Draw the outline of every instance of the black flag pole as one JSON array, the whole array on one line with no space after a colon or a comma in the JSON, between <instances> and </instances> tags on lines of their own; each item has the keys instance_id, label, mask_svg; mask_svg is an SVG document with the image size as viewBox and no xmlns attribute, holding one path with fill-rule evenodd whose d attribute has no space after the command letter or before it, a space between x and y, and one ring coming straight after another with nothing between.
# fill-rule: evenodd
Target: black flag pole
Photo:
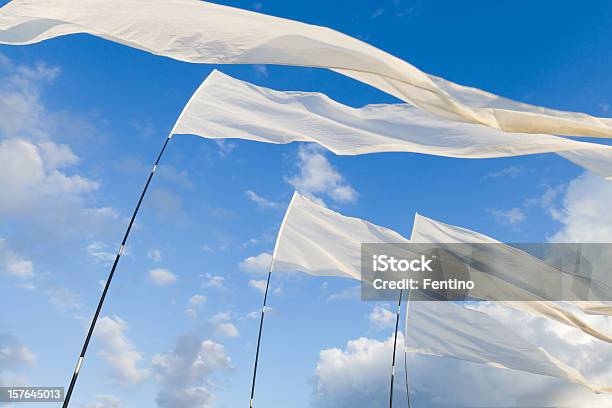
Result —
<instances>
[{"instance_id":1,"label":"black flag pole","mask_svg":"<svg viewBox=\"0 0 612 408\"><path fill-rule=\"evenodd\" d=\"M393 397L394 381L395 371L396 351L398 331L400 314L401 310L401 304L403 289L400 289L396 318L394 340L392 362L391 379L390 386L389 407L392 408L393 404Z\"/></svg>"},{"instance_id":2,"label":"black flag pole","mask_svg":"<svg viewBox=\"0 0 612 408\"><path fill-rule=\"evenodd\" d=\"M260 350L264 319L266 310L267 300L270 282L278 247L286 221L292 207L297 192L294 193L286 211L280 226L272 256L264 294L263 304L261 312L259 328L253 373L249 407L253 408L256 379Z\"/></svg>"},{"instance_id":3,"label":"black flag pole","mask_svg":"<svg viewBox=\"0 0 612 408\"><path fill-rule=\"evenodd\" d=\"M169 142L172 138L173 133L171 132L165 141L152 169L132 215L131 219L129 223L111 269L88 331L75 369L69 386L64 399L62 407L67 408L77 380L85 355L106 297L112 280L116 270L119 260L123 253L127 239L146 193L161 158Z\"/></svg>"},{"instance_id":4,"label":"black flag pole","mask_svg":"<svg viewBox=\"0 0 612 408\"><path fill-rule=\"evenodd\" d=\"M261 339L264 320L266 308L268 293L272 270L272 262L268 274L264 297L260 320L258 337L256 349L256 353L253 374L252 381L252 385L250 397L250 408L253 408L253 404L255 388L256 378L259 356Z\"/></svg>"},{"instance_id":5,"label":"black flag pole","mask_svg":"<svg viewBox=\"0 0 612 408\"><path fill-rule=\"evenodd\" d=\"M119 261L123 253L128 238L139 210L155 172L169 142L173 137L176 128L192 101L198 93L200 87L192 95L180 113L172 129L169 133L159 153L140 196L137 204L134 210L111 269L88 331L80 354L71 380L63 402L62 408L67 408L85 357L86 352L88 347L98 319L105 300Z\"/></svg>"}]
</instances>

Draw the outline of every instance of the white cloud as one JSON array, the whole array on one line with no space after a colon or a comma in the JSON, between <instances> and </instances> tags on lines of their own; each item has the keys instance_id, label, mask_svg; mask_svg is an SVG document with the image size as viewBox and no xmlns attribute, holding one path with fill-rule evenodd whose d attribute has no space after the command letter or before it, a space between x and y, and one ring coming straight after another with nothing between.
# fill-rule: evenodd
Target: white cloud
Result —
<instances>
[{"instance_id":1,"label":"white cloud","mask_svg":"<svg viewBox=\"0 0 612 408\"><path fill-rule=\"evenodd\" d=\"M155 262L160 262L162 259L162 255L160 250L158 249L149 249L151 250L147 251L147 257L151 259Z\"/></svg>"},{"instance_id":2,"label":"white cloud","mask_svg":"<svg viewBox=\"0 0 612 408\"><path fill-rule=\"evenodd\" d=\"M586 173L570 182L562 199L562 208L553 211L553 215L563 226L551 237L551 241L560 242L612 242L612 212L609 207L612 202L612 182L590 173Z\"/></svg>"},{"instance_id":3,"label":"white cloud","mask_svg":"<svg viewBox=\"0 0 612 408\"><path fill-rule=\"evenodd\" d=\"M177 276L167 269L157 268L149 271L148 276L151 282L157 286L161 287L170 285L176 282Z\"/></svg>"},{"instance_id":4,"label":"white cloud","mask_svg":"<svg viewBox=\"0 0 612 408\"><path fill-rule=\"evenodd\" d=\"M314 144L300 145L298 156L298 174L292 177L286 178L287 182L303 194L320 202L323 201L317 196L323 194L330 197L334 202L341 203L351 203L356 201L358 197L357 191L345 181L343 176L332 166L325 156L322 148Z\"/></svg>"},{"instance_id":5,"label":"white cloud","mask_svg":"<svg viewBox=\"0 0 612 408\"><path fill-rule=\"evenodd\" d=\"M87 247L87 252L91 257L100 262L107 263L112 263L117 255L115 254L104 250L107 249L107 245L103 243L99 242L94 242Z\"/></svg>"},{"instance_id":6,"label":"white cloud","mask_svg":"<svg viewBox=\"0 0 612 408\"><path fill-rule=\"evenodd\" d=\"M0 374L5 370L16 368L18 368L24 365L33 365L36 360L35 354L26 347L19 343L18 339L15 336L5 332L0 332Z\"/></svg>"},{"instance_id":7,"label":"white cloud","mask_svg":"<svg viewBox=\"0 0 612 408\"><path fill-rule=\"evenodd\" d=\"M258 274L264 274L269 272L270 265L272 260L271 254L265 252L255 256L249 257L240 262L239 267L242 271L249 273Z\"/></svg>"},{"instance_id":8,"label":"white cloud","mask_svg":"<svg viewBox=\"0 0 612 408\"><path fill-rule=\"evenodd\" d=\"M407 355L412 401L415 406L439 407L474 406L570 406L578 408L607 407L612 401L612 395L596 395L581 387L559 379L512 370L506 370L458 360L411 354ZM322 350L315 371L315 388L313 406L317 408L329 408L338 406L365 407L387 407L391 356L393 343L391 337L384 341L362 337L348 342L344 349L336 348ZM612 370L608 364L612 350L607 343L592 339L577 330L570 329L556 322L522 313L493 303L479 303L471 306L490 315L522 337L543 348L563 362L580 370L593 384L612 385ZM396 387L399 406L405 406L405 395L403 383L403 336L398 337L396 378L402 379ZM612 325L608 318L603 316L582 316L601 330L612 331Z\"/></svg>"},{"instance_id":9,"label":"white cloud","mask_svg":"<svg viewBox=\"0 0 612 408\"><path fill-rule=\"evenodd\" d=\"M123 407L120 400L116 397L111 395L99 394L94 396L94 400L81 405L81 408L119 408Z\"/></svg>"},{"instance_id":10,"label":"white cloud","mask_svg":"<svg viewBox=\"0 0 612 408\"><path fill-rule=\"evenodd\" d=\"M396 319L396 314L385 308L379 305L376 305L368 316L370 324L374 326L377 330L383 330L389 328L394 328Z\"/></svg>"},{"instance_id":11,"label":"white cloud","mask_svg":"<svg viewBox=\"0 0 612 408\"><path fill-rule=\"evenodd\" d=\"M233 323L227 322L223 322L225 323L219 323L216 327L216 331L221 334L230 337L235 337L239 336L239 332L235 325Z\"/></svg>"},{"instance_id":12,"label":"white cloud","mask_svg":"<svg viewBox=\"0 0 612 408\"><path fill-rule=\"evenodd\" d=\"M204 275L205 280L202 285L204 287L212 287L218 289L224 289L225 277L217 275L213 275L208 273Z\"/></svg>"},{"instance_id":13,"label":"white cloud","mask_svg":"<svg viewBox=\"0 0 612 408\"><path fill-rule=\"evenodd\" d=\"M0 271L8 275L22 279L32 278L34 275L34 267L33 262L14 251L9 248L8 242L6 239L0 238Z\"/></svg>"},{"instance_id":14,"label":"white cloud","mask_svg":"<svg viewBox=\"0 0 612 408\"><path fill-rule=\"evenodd\" d=\"M348 342L344 350L337 348L325 349L320 352L315 372L315 388L313 406L322 408L343 407L383 407L388 405L388 392L391 360L393 348L393 336L385 341L380 341L363 337ZM405 406L405 398L402 394L403 387L397 386L396 402L398 406ZM398 337L398 350L403 350L403 338L400 333ZM399 368L396 373L401 379Z\"/></svg>"},{"instance_id":15,"label":"white cloud","mask_svg":"<svg viewBox=\"0 0 612 408\"><path fill-rule=\"evenodd\" d=\"M521 208L515 207L508 210L493 209L489 209L488 212L493 215L495 219L499 224L504 225L515 226L522 222L526 220L526 214Z\"/></svg>"},{"instance_id":16,"label":"white cloud","mask_svg":"<svg viewBox=\"0 0 612 408\"><path fill-rule=\"evenodd\" d=\"M263 197L262 197L253 191L251 190L246 190L245 195L253 202L263 209L276 208L280 207L279 206L279 204Z\"/></svg>"},{"instance_id":17,"label":"white cloud","mask_svg":"<svg viewBox=\"0 0 612 408\"><path fill-rule=\"evenodd\" d=\"M268 73L267 66L265 65L260 64L256 64L252 66L257 75L266 78L268 77Z\"/></svg>"},{"instance_id":18,"label":"white cloud","mask_svg":"<svg viewBox=\"0 0 612 408\"><path fill-rule=\"evenodd\" d=\"M106 316L100 319L97 325L95 333L100 340L102 345L102 350L98 353L112 368L116 379L123 385L130 385L139 383L149 377L148 370L139 368L138 363L142 358L142 354L138 351L135 348L125 335L127 328L126 322L117 316L110 317Z\"/></svg>"},{"instance_id":19,"label":"white cloud","mask_svg":"<svg viewBox=\"0 0 612 408\"><path fill-rule=\"evenodd\" d=\"M502 177L506 177L515 178L522 174L524 170L521 166L509 166L497 171L491 172L481 177L481 182L488 179Z\"/></svg>"},{"instance_id":20,"label":"white cloud","mask_svg":"<svg viewBox=\"0 0 612 408\"><path fill-rule=\"evenodd\" d=\"M219 155L223 158L227 157L234 149L238 147L237 143L224 139L216 139L215 142L219 148L220 150Z\"/></svg>"},{"instance_id":21,"label":"white cloud","mask_svg":"<svg viewBox=\"0 0 612 408\"><path fill-rule=\"evenodd\" d=\"M229 322L231 319L231 314L228 312L219 312L208 320L215 326L216 333L229 337L236 337L239 335L239 331L233 323Z\"/></svg>"},{"instance_id":22,"label":"white cloud","mask_svg":"<svg viewBox=\"0 0 612 408\"><path fill-rule=\"evenodd\" d=\"M45 293L49 301L55 308L61 312L69 313L76 319L81 319L80 312L82 308L79 302L79 295L66 288L50 288L45 290Z\"/></svg>"},{"instance_id":23,"label":"white cloud","mask_svg":"<svg viewBox=\"0 0 612 408\"><path fill-rule=\"evenodd\" d=\"M3 193L3 198L0 202L0 217L23 223L35 228L30 234L47 238L47 242L57 242L59 238L74 234L82 237L114 227L117 215L109 209L90 207L90 194L99 188L99 183L74 172L74 168L79 163L79 159L69 146L50 140L56 138L76 140L81 143L88 138L95 137L97 141L102 139L96 126L87 119L65 112L50 112L42 102L41 90L59 75L61 69L40 63L29 66L16 64L0 54L0 162L4 166L0 176L0 189Z\"/></svg>"},{"instance_id":24,"label":"white cloud","mask_svg":"<svg viewBox=\"0 0 612 408\"><path fill-rule=\"evenodd\" d=\"M160 390L156 398L158 408L193 407L210 408L215 400L211 390L215 387L210 379L211 375L217 371L230 368L232 363L225 351L224 346L209 340L202 341L194 336L185 336L177 340L175 347L172 351L155 355L152 360L156 380L160 383Z\"/></svg>"},{"instance_id":25,"label":"white cloud","mask_svg":"<svg viewBox=\"0 0 612 408\"><path fill-rule=\"evenodd\" d=\"M201 305L205 303L207 299L206 296L197 294L198 295L194 295L189 299L187 308L185 310L185 314L193 318L197 318L199 309L201 308Z\"/></svg>"},{"instance_id":26,"label":"white cloud","mask_svg":"<svg viewBox=\"0 0 612 408\"><path fill-rule=\"evenodd\" d=\"M266 280L250 280L248 283L250 287L251 287L261 292L262 293L264 293L266 288Z\"/></svg>"}]
</instances>

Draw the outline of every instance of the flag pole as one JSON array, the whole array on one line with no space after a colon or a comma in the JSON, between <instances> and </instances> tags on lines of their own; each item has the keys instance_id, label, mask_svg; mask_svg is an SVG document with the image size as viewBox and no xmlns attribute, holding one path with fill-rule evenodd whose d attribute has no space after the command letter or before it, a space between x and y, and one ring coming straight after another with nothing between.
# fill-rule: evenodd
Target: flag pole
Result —
<instances>
[{"instance_id":1,"label":"flag pole","mask_svg":"<svg viewBox=\"0 0 612 408\"><path fill-rule=\"evenodd\" d=\"M88 347L98 319L119 261L122 255L128 238L134 222L160 160L164 153L169 142L173 137L175 131L184 114L201 88L201 86L190 98L180 113L172 129L169 133L158 155L132 215L129 223L109 274L88 331L80 354L63 403L62 408L67 408L77 380Z\"/></svg>"},{"instance_id":2,"label":"flag pole","mask_svg":"<svg viewBox=\"0 0 612 408\"><path fill-rule=\"evenodd\" d=\"M118 264L119 260L123 253L126 242L145 195L162 156L169 142L172 138L172 131L166 139L151 171L129 223L111 269L104 288L93 317L88 331L75 369L67 392L66 393L62 407L67 408L77 380L83 361L100 313Z\"/></svg>"},{"instance_id":3,"label":"flag pole","mask_svg":"<svg viewBox=\"0 0 612 408\"><path fill-rule=\"evenodd\" d=\"M398 331L400 314L401 308L401 304L403 289L400 289L396 318L394 340L392 362L391 379L390 386L389 407L392 408L393 402L393 397L394 381L395 371L396 351Z\"/></svg>"},{"instance_id":4,"label":"flag pole","mask_svg":"<svg viewBox=\"0 0 612 408\"><path fill-rule=\"evenodd\" d=\"M405 324L404 337L404 363L405 379L405 383L407 398L407 404L408 408L411 408L410 399L409 384L407 366L408 368L407 360L407 356L406 341L408 334L408 324L409 312L411 292L412 291L408 290L408 294L406 302Z\"/></svg>"},{"instance_id":5,"label":"flag pole","mask_svg":"<svg viewBox=\"0 0 612 408\"><path fill-rule=\"evenodd\" d=\"M280 226L270 264L264 296L263 305L261 313L255 359L254 367L253 371L251 392L250 396L249 407L253 408L255 388L260 348L264 320L267 302L268 293L271 275L276 257L278 247L285 224L298 192L294 192Z\"/></svg>"},{"instance_id":6,"label":"flag pole","mask_svg":"<svg viewBox=\"0 0 612 408\"><path fill-rule=\"evenodd\" d=\"M250 408L253 408L253 404L256 378L260 348L261 338L266 308L268 293L269 286L271 277L273 260L272 261L269 270L265 291L263 303L260 320L258 338L257 343L255 360L252 380L252 384L250 398Z\"/></svg>"}]
</instances>

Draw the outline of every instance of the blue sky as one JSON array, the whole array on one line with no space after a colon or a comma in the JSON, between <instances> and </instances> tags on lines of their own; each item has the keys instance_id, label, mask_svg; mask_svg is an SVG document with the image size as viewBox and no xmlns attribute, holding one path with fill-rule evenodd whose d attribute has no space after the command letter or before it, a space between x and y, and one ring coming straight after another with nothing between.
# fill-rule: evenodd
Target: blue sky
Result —
<instances>
[{"instance_id":1,"label":"blue sky","mask_svg":"<svg viewBox=\"0 0 612 408\"><path fill-rule=\"evenodd\" d=\"M260 262L273 247L275 235L296 183L313 172L337 174L356 191L350 200L334 201L332 185L311 192L342 213L363 218L409 236L414 212L481 232L508 242L537 242L555 238L604 241L612 239L612 217L605 212L612 192L606 183L553 154L490 160L462 160L411 154L378 154L343 158L296 144L280 146L233 140L220 143L192 136L178 136L171 141L138 218L103 311L104 320L92 343L73 398L75 408L146 407L163 406L167 394L198 386L206 387L206 407L244 407L248 399L258 322L252 315L262 303ZM67 385L110 263L156 154L189 96L214 67L238 78L275 89L318 91L351 106L398 101L369 87L323 69L265 66L214 66L181 63L80 34L25 47L0 46L0 156L4 162L0 198L0 349L9 350L0 362L0 384ZM266 0L262 2L229 1L222 3L331 27L369 42L433 74L528 103L610 117L612 4L606 1L576 2L479 1L465 2L407 0L340 2ZM265 327L256 398L258 407L384 406L386 397L390 306L359 302L353 292L354 282L293 275L273 277L270 314ZM580 392L561 382L461 363L411 356L416 406L451 406L450 401L475 401L463 391L469 386L481 395L476 404L551 404ZM376 386L365 390L342 376L357 369ZM214 360L179 376L198 355ZM362 365L352 365L360 349L382 351L364 358ZM336 356L347 370L335 372L330 361ZM507 387L503 398L488 391L492 387ZM611 351L589 348L593 356ZM447 373L464 373L439 381Z\"/></svg>"}]
</instances>

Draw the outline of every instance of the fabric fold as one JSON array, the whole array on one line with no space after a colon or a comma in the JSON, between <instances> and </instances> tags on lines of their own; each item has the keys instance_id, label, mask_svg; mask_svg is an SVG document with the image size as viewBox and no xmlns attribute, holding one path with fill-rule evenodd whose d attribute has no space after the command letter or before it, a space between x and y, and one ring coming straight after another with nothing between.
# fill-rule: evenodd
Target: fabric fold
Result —
<instances>
[{"instance_id":1,"label":"fabric fold","mask_svg":"<svg viewBox=\"0 0 612 408\"><path fill-rule=\"evenodd\" d=\"M411 303L407 317L405 341L406 351L427 355L453 358L500 368L511 369L560 378L585 387L595 393L612 393L612 387L602 387L591 384L580 371L567 365L541 347L536 346L528 342L514 332L498 322L487 314L450 302L421 301Z\"/></svg>"},{"instance_id":2,"label":"fabric fold","mask_svg":"<svg viewBox=\"0 0 612 408\"><path fill-rule=\"evenodd\" d=\"M497 292L483 294L483 299L494 300L507 306L527 313L552 320L577 329L595 338L612 343L612 335L601 331L589 323L585 317L573 310L572 305L586 313L594 311L604 312L610 307L604 303L590 301L554 302L545 300L539 301L508 301L522 288L537 287L543 283L537 279L533 282L522 282L512 281L511 284L501 279L493 286ZM525 252L515 250L488 236L463 228L447 224L416 214L411 237L412 242L419 243L466 243L499 245L502 250L512 251L514 255L525 259L524 265L533 265L534 268L547 269L552 267ZM508 276L518 278L517 274L512 274L512 269L501 264L497 265L490 265L490 271L496 271L501 277ZM550 270L550 274L554 275L562 272L555 268ZM480 272L474 268L469 272L476 275ZM478 295L478 291L474 291L470 295ZM529 274L520 274L522 278ZM499 300L495 300L495 296L499 296ZM534 294L535 299L538 294Z\"/></svg>"},{"instance_id":3,"label":"fabric fold","mask_svg":"<svg viewBox=\"0 0 612 408\"><path fill-rule=\"evenodd\" d=\"M195 0L14 0L0 9L0 44L30 44L69 34L86 33L155 54L191 63L234 64L271 64L327 68L379 89L437 116L456 121L478 124L509 132L556 134L571 136L612 137L612 119L598 118L586 114L553 110L512 101L478 89L459 85L425 73L409 63L364 42L331 29L226 6Z\"/></svg>"},{"instance_id":4,"label":"fabric fold","mask_svg":"<svg viewBox=\"0 0 612 408\"><path fill-rule=\"evenodd\" d=\"M437 117L406 104L380 104L354 108L339 103L321 93L289 91L276 91L239 80L215 70L206 79L194 94L174 130L175 134L192 134L212 139L223 138L237 138L277 144L296 142L309 142L316 143L339 155L354 155L385 152L410 152L449 157L473 159L506 157L544 153L557 153L576 164L605 178L612 179L612 146L584 142L548 135L532 135L517 133L509 133L478 125L451 121Z\"/></svg>"}]
</instances>

